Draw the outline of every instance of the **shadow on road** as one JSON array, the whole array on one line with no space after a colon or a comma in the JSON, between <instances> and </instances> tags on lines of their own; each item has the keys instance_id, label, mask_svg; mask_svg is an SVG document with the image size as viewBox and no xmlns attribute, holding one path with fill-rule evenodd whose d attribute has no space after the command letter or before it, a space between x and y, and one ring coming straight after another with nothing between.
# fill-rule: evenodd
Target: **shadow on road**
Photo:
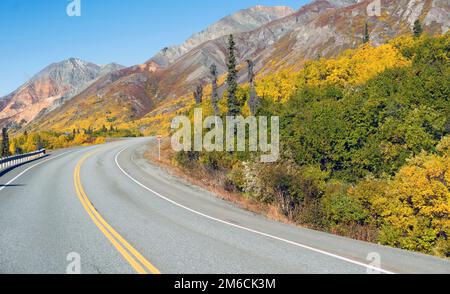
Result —
<instances>
[{"instance_id":1,"label":"shadow on road","mask_svg":"<svg viewBox=\"0 0 450 294\"><path fill-rule=\"evenodd\" d=\"M0 171L0 178L6 174L22 166L35 162L48 157L51 156L48 154L44 155L44 156L31 161L30 161L20 164L10 167L2 171ZM1 185L0 185L1 188L3 186Z\"/></svg>"},{"instance_id":2,"label":"shadow on road","mask_svg":"<svg viewBox=\"0 0 450 294\"><path fill-rule=\"evenodd\" d=\"M26 185L22 184L14 184L6 185L0 184L0 188L16 187L23 187Z\"/></svg>"}]
</instances>

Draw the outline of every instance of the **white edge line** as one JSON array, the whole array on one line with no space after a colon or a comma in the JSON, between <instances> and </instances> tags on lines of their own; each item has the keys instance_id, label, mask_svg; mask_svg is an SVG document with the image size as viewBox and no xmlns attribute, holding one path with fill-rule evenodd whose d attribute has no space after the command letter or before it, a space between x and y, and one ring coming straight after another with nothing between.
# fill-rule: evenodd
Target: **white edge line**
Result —
<instances>
[{"instance_id":1,"label":"white edge line","mask_svg":"<svg viewBox=\"0 0 450 294\"><path fill-rule=\"evenodd\" d=\"M19 178L30 170L38 166L50 161L58 158L62 156L71 152L72 151L67 151L55 157L53 157L38 163L29 167L12 179L7 183L0 187L0 191L4 190L5 188Z\"/></svg>"},{"instance_id":2,"label":"white edge line","mask_svg":"<svg viewBox=\"0 0 450 294\"><path fill-rule=\"evenodd\" d=\"M154 194L160 198L169 202L179 207L206 218L226 225L266 237L274 239L283 242L312 251L344 261L372 270L382 273L389 274L395 274L395 273L373 266L360 262L325 251L305 245L288 240L255 230L245 227L228 222L205 214L192 209L176 202L147 187L135 179L124 170L120 165L118 161L118 157L129 147L126 147L117 154L115 158L115 162L118 167L121 171L125 175L138 185Z\"/></svg>"}]
</instances>

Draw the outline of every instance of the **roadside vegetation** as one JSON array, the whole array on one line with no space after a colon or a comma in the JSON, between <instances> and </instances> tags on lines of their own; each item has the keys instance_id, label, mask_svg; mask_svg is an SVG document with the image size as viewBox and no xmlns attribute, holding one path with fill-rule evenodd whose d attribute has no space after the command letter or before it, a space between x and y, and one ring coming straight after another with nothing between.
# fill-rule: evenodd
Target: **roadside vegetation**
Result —
<instances>
[{"instance_id":1,"label":"roadside vegetation","mask_svg":"<svg viewBox=\"0 0 450 294\"><path fill-rule=\"evenodd\" d=\"M133 131L128 129L119 129L112 126L108 127L104 126L97 130L91 128L85 129L75 129L71 132L59 132L53 131L28 133L28 132L15 136L11 139L8 140L9 150L8 154L13 155L31 152L44 148L47 149L58 149L76 146L84 146L102 144L111 138L138 137L142 135L137 131Z\"/></svg>"},{"instance_id":2,"label":"roadside vegetation","mask_svg":"<svg viewBox=\"0 0 450 294\"><path fill-rule=\"evenodd\" d=\"M209 175L210 180L216 179L223 189L259 203L276 206L279 212L292 222L312 228L363 240L444 257L450 256L450 35L430 36L418 34L399 38L376 48L367 43L356 49L347 51L334 59L319 59L307 62L302 70L295 72L289 69L255 79L254 85L240 85L235 90L235 72L231 69L228 83L234 86L232 92L226 91L219 101L194 94L197 107L203 108L205 116L218 112L222 117L229 113L249 115L252 107L249 102L254 86L259 99L256 115L280 116L281 146L282 155L278 162L270 164L259 162L259 154L223 152L181 152L173 155L172 161L187 174ZM236 66L229 61L229 67Z\"/></svg>"}]
</instances>

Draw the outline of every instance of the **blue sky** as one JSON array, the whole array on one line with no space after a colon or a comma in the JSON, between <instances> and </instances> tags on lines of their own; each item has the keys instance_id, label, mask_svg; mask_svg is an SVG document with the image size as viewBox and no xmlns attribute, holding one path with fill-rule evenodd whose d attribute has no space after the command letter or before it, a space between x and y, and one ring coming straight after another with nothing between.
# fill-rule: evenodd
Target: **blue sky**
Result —
<instances>
[{"instance_id":1,"label":"blue sky","mask_svg":"<svg viewBox=\"0 0 450 294\"><path fill-rule=\"evenodd\" d=\"M165 46L181 43L195 32L200 31L217 20L238 10L256 5L286 5L297 9L310 0L164 0L81 0L81 17L67 17L66 8L71 1L67 0L0 0L0 97L10 93L44 67L52 63L72 57L76 57L99 64L115 62L128 66L144 62Z\"/></svg>"}]
</instances>

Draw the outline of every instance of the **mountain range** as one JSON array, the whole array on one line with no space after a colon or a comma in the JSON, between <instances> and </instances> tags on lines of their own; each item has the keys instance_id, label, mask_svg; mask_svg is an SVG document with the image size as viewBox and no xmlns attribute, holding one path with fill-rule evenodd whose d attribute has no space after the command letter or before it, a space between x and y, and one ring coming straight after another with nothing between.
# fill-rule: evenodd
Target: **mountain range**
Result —
<instances>
[{"instance_id":1,"label":"mountain range","mask_svg":"<svg viewBox=\"0 0 450 294\"><path fill-rule=\"evenodd\" d=\"M242 10L234 14L225 17L207 28L201 32L196 33L182 44L175 46L165 48L155 55L151 60L155 62L162 67L166 67L173 63L179 58L191 50L208 41L216 39L226 35L239 33L254 30L266 24L278 19L288 16L295 12L295 10L289 7L282 6L278 7L272 7L257 6Z\"/></svg>"},{"instance_id":2,"label":"mountain range","mask_svg":"<svg viewBox=\"0 0 450 294\"><path fill-rule=\"evenodd\" d=\"M80 93L99 78L107 74L123 68L123 66L113 63L102 66L74 58L50 65L37 74L30 80L13 92L0 100L0 122L22 126L27 124L36 118L57 108Z\"/></svg>"},{"instance_id":3,"label":"mountain range","mask_svg":"<svg viewBox=\"0 0 450 294\"><path fill-rule=\"evenodd\" d=\"M209 68L214 62L220 75L226 72L227 37L233 33L237 46L238 63L243 63L249 59L254 61L256 72L261 75L284 68L300 69L305 61L319 57L333 57L345 50L359 46L362 42L366 23L369 27L371 43L376 46L398 36L410 33L415 20L420 19L428 33L446 33L450 27L450 3L445 0L381 0L381 16L368 16L367 7L374 1L340 0L316 0L296 11L287 7L268 7L258 6L243 10L222 19L201 32L195 34L183 44L164 48L145 63L127 68L115 64L100 66L76 59L72 59L51 65L13 93L0 99L0 124L35 130L70 130L74 128L98 127L104 124L115 124L119 122L135 122L164 112L177 110L177 100L190 94L194 88L210 82ZM240 75L240 81L245 83L245 75ZM166 108L171 101L171 109Z\"/></svg>"}]
</instances>

